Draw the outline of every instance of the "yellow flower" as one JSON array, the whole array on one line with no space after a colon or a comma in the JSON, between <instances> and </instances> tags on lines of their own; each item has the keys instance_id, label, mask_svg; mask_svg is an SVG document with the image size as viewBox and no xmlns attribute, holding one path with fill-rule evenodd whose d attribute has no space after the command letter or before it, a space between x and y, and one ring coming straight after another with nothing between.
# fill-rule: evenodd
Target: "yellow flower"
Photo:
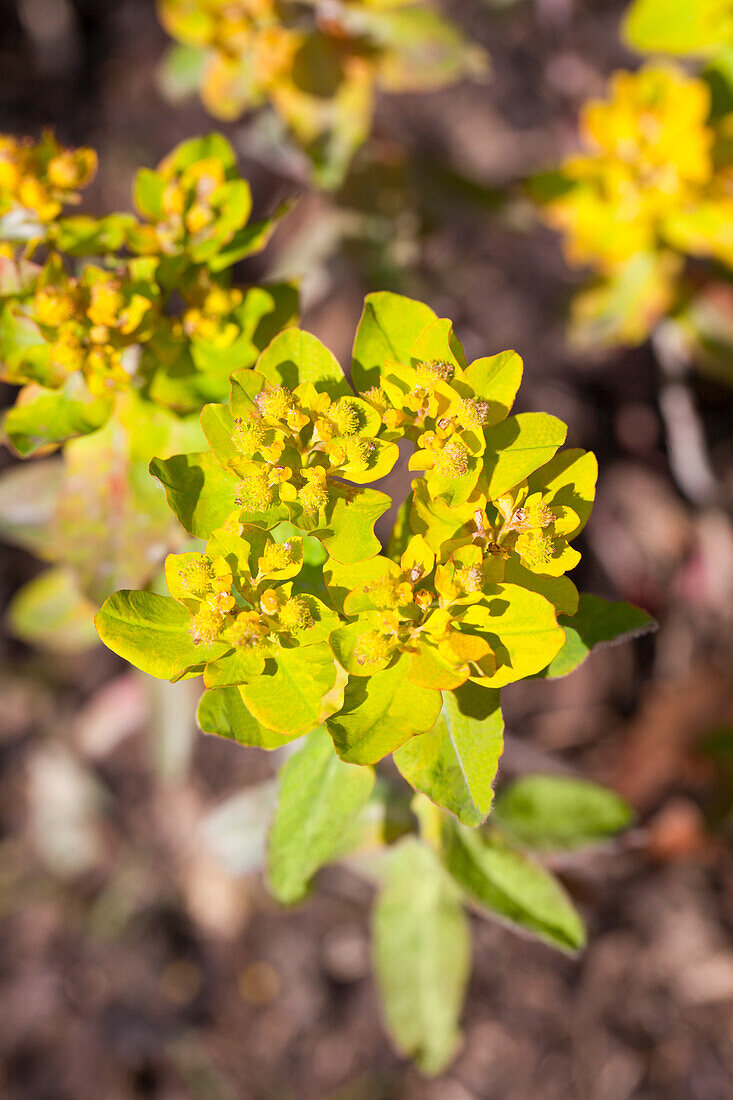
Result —
<instances>
[{"instance_id":1,"label":"yellow flower","mask_svg":"<svg viewBox=\"0 0 733 1100\"><path fill-rule=\"evenodd\" d=\"M636 73L618 72L610 79L608 98L589 102L581 113L580 130L587 152L569 158L561 167L567 190L546 202L547 220L566 234L566 249L571 262L590 262L609 269L641 251L652 251L665 243L665 219L700 202L713 179L712 148L715 136L707 121L710 108L709 85L672 65L649 64Z\"/></svg>"}]
</instances>

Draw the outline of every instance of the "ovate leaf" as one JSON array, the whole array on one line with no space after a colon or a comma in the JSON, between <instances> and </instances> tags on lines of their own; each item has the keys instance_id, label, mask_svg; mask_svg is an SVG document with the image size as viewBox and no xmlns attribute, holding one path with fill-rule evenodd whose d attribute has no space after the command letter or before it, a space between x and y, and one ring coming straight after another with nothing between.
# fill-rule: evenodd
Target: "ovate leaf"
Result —
<instances>
[{"instance_id":1,"label":"ovate leaf","mask_svg":"<svg viewBox=\"0 0 733 1100\"><path fill-rule=\"evenodd\" d=\"M170 508L187 531L198 538L207 539L212 530L222 525L236 507L236 477L221 466L210 452L202 452L182 455L175 455L168 459L153 459L150 465L150 471L163 485Z\"/></svg>"},{"instance_id":2,"label":"ovate leaf","mask_svg":"<svg viewBox=\"0 0 733 1100\"><path fill-rule=\"evenodd\" d=\"M424 329L437 319L436 314L427 306L420 302L389 292L376 292L366 296L363 312L357 329L353 351L352 380L357 390L363 392L378 384L380 372L388 360L409 364L412 347Z\"/></svg>"},{"instance_id":3,"label":"ovate leaf","mask_svg":"<svg viewBox=\"0 0 733 1100\"><path fill-rule=\"evenodd\" d=\"M391 507L391 499L385 494L370 488L356 490L347 486L332 486L331 491L331 501L327 510L327 526L315 532L332 558L341 563L348 564L371 558L380 551L381 545L374 531L374 523Z\"/></svg>"},{"instance_id":4,"label":"ovate leaf","mask_svg":"<svg viewBox=\"0 0 733 1100\"><path fill-rule=\"evenodd\" d=\"M286 744L291 738L266 729L253 717L247 708L238 687L230 686L205 691L199 703L197 713L197 722L202 732L233 740L247 746L271 750Z\"/></svg>"},{"instance_id":5,"label":"ovate leaf","mask_svg":"<svg viewBox=\"0 0 733 1100\"><path fill-rule=\"evenodd\" d=\"M161 679L176 679L187 669L214 659L227 650L227 645L215 642L208 646L196 645L189 632L191 615L177 600L144 591L122 590L109 597L95 617L97 632L107 647L143 671Z\"/></svg>"},{"instance_id":6,"label":"ovate leaf","mask_svg":"<svg viewBox=\"0 0 733 1100\"><path fill-rule=\"evenodd\" d=\"M314 335L297 328L289 328L275 337L256 362L256 371L263 376L272 384L280 384L291 390L301 383L312 382L318 392L326 392L333 398L351 394L351 389L336 358Z\"/></svg>"},{"instance_id":7,"label":"ovate leaf","mask_svg":"<svg viewBox=\"0 0 733 1100\"><path fill-rule=\"evenodd\" d=\"M527 775L512 783L499 793L494 810L494 818L503 831L519 844L538 850L571 849L601 842L630 826L633 814L628 804L614 792L590 781L563 776Z\"/></svg>"},{"instance_id":8,"label":"ovate leaf","mask_svg":"<svg viewBox=\"0 0 733 1100\"><path fill-rule=\"evenodd\" d=\"M469 606L461 615L462 622L480 632L489 642L496 658L496 671L488 677L486 686L498 688L539 672L557 655L564 643L565 637L563 629L558 623L553 605L541 595L515 584L497 584L486 590L485 601Z\"/></svg>"},{"instance_id":9,"label":"ovate leaf","mask_svg":"<svg viewBox=\"0 0 733 1100\"><path fill-rule=\"evenodd\" d=\"M375 763L407 741L412 735L424 733L434 725L441 710L441 692L411 684L407 677L408 658L402 655L388 668L369 677L350 677L345 691L343 708L326 722L340 758L348 762L363 764Z\"/></svg>"},{"instance_id":10,"label":"ovate leaf","mask_svg":"<svg viewBox=\"0 0 733 1100\"><path fill-rule=\"evenodd\" d=\"M523 373L523 361L515 351L509 350L490 357L481 358L472 362L462 376L459 383L468 383L479 399L487 402L489 407L484 423L487 427L498 423L507 416L512 406L521 382Z\"/></svg>"},{"instance_id":11,"label":"ovate leaf","mask_svg":"<svg viewBox=\"0 0 733 1100\"><path fill-rule=\"evenodd\" d=\"M444 857L447 868L472 900L502 920L529 931L551 945L565 952L575 952L585 944L585 933L582 921L566 892L555 877L538 863L511 847L495 833L485 835L447 819L444 831Z\"/></svg>"},{"instance_id":12,"label":"ovate leaf","mask_svg":"<svg viewBox=\"0 0 733 1100\"><path fill-rule=\"evenodd\" d=\"M582 664L592 649L598 645L613 644L646 634L656 629L656 624L652 617L640 608L622 601L613 602L588 594L581 594L577 613L571 617L563 615L558 619L565 632L565 643L549 665L542 673L544 677L555 678L569 674Z\"/></svg>"},{"instance_id":13,"label":"ovate leaf","mask_svg":"<svg viewBox=\"0 0 733 1100\"><path fill-rule=\"evenodd\" d=\"M241 694L247 707L256 719L268 728L291 737L307 732L321 723L323 697L333 688L336 678L336 664L327 643L321 642L307 647L279 650L276 659L268 659L263 674L250 683L241 687Z\"/></svg>"},{"instance_id":14,"label":"ovate leaf","mask_svg":"<svg viewBox=\"0 0 733 1100\"><path fill-rule=\"evenodd\" d=\"M580 524L570 531L564 531L565 537L575 537L582 529L590 515L595 495L595 489L598 472L598 464L594 454L580 449L566 449L557 454L548 462L529 477L528 482L529 493L541 492L546 503L551 509L564 507L569 508L579 517Z\"/></svg>"},{"instance_id":15,"label":"ovate leaf","mask_svg":"<svg viewBox=\"0 0 733 1100\"><path fill-rule=\"evenodd\" d=\"M522 481L552 457L565 440L567 428L559 419L544 413L521 413L510 417L486 431L486 450L484 456L484 473L487 497L493 500Z\"/></svg>"},{"instance_id":16,"label":"ovate leaf","mask_svg":"<svg viewBox=\"0 0 733 1100\"><path fill-rule=\"evenodd\" d=\"M437 1074L448 1065L459 1042L458 1022L465 994L470 962L470 939L468 923L455 888L431 849L413 838L396 846L391 852L386 877L375 907L373 919L374 961L386 1025L397 1047L403 1055L413 1058L426 1074Z\"/></svg>"},{"instance_id":17,"label":"ovate leaf","mask_svg":"<svg viewBox=\"0 0 733 1100\"><path fill-rule=\"evenodd\" d=\"M287 761L280 771L277 809L270 833L267 854L268 879L274 896L282 903L292 903L304 898L313 873L340 853L344 835L366 803L371 793L375 778L373 769L343 763L335 754L332 741L324 727L310 733L301 749Z\"/></svg>"},{"instance_id":18,"label":"ovate leaf","mask_svg":"<svg viewBox=\"0 0 733 1100\"><path fill-rule=\"evenodd\" d=\"M112 403L106 398L84 398L67 395L64 391L46 391L29 401L17 404L6 413L2 426L11 445L21 456L26 457L43 447L62 443L68 439L95 431L108 419Z\"/></svg>"},{"instance_id":19,"label":"ovate leaf","mask_svg":"<svg viewBox=\"0 0 733 1100\"><path fill-rule=\"evenodd\" d=\"M394 753L395 763L403 776L415 789L427 795L432 801L448 810L467 826L477 826L488 816L493 798L493 785L503 747L503 722L500 706L499 691L485 689L469 682L454 692L444 692L442 713L433 729L418 737L414 737Z\"/></svg>"}]
</instances>

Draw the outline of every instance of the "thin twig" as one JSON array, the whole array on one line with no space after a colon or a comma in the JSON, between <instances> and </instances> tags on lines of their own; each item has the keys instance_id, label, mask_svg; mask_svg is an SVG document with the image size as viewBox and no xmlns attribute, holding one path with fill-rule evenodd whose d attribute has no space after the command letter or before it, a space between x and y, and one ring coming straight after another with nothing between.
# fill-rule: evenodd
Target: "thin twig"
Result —
<instances>
[{"instance_id":1,"label":"thin twig","mask_svg":"<svg viewBox=\"0 0 733 1100\"><path fill-rule=\"evenodd\" d=\"M679 489L690 502L702 508L715 503L719 495L718 485L710 462L703 428L694 397L687 381L691 365L688 353L678 329L671 322L662 322L652 335L652 345L662 376L659 397L659 408L664 423L670 467Z\"/></svg>"}]
</instances>

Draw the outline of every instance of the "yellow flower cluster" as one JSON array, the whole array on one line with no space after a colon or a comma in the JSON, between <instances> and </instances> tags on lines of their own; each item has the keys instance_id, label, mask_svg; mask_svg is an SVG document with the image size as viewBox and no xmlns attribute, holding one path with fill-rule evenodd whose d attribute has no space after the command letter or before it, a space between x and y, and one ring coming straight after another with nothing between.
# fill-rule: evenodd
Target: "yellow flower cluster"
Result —
<instances>
[{"instance_id":1,"label":"yellow flower cluster","mask_svg":"<svg viewBox=\"0 0 733 1100\"><path fill-rule=\"evenodd\" d=\"M387 473L399 455L395 445L376 438L382 426L381 415L364 400L349 395L333 399L326 393L318 393L311 383L303 383L293 391L282 385L265 384L253 396L250 407L234 419L231 437L233 446L241 458L232 464L239 476L237 504L250 512L264 511L276 503L297 504L311 523L329 503L329 478L336 477L362 482L380 476L380 467Z\"/></svg>"},{"instance_id":2,"label":"yellow flower cluster","mask_svg":"<svg viewBox=\"0 0 733 1100\"><path fill-rule=\"evenodd\" d=\"M571 157L562 166L560 192L546 202L547 221L565 233L568 258L575 263L591 263L607 271L639 254L669 247L698 254L711 254L733 263L730 235L705 234L700 215L710 222L712 205L723 222L733 216L733 174L717 166L713 148L721 133L710 126L710 91L707 84L672 65L654 63L635 73L620 71L611 78L608 99L588 102L581 115L580 132L587 152Z\"/></svg>"},{"instance_id":3,"label":"yellow flower cluster","mask_svg":"<svg viewBox=\"0 0 733 1100\"><path fill-rule=\"evenodd\" d=\"M51 132L46 132L38 143L28 139L19 139L0 133L0 216L17 207L32 212L40 222L52 222L66 205L78 202L78 191L88 185L94 177L97 167L96 153L90 148L66 148L59 144Z\"/></svg>"},{"instance_id":4,"label":"yellow flower cluster","mask_svg":"<svg viewBox=\"0 0 733 1100\"><path fill-rule=\"evenodd\" d=\"M152 298L139 293L125 271L114 274L89 264L79 278L68 277L59 264L51 263L44 274L45 280L33 296L31 312L48 342L51 366L63 375L79 371L83 373L90 392L97 397L127 387L136 365L136 345L150 336L151 329L146 328L154 304Z\"/></svg>"},{"instance_id":5,"label":"yellow flower cluster","mask_svg":"<svg viewBox=\"0 0 733 1100\"><path fill-rule=\"evenodd\" d=\"M191 614L189 633L196 645L207 646L220 639L252 653L264 654L295 634L312 629L315 621L309 603L302 596L292 596L292 584L267 584L267 578L285 569L290 576L300 568L302 545L299 540L279 545L269 540L258 562L257 574L253 577L247 568L240 568L235 576L224 555L194 553L170 556L165 567L170 590L186 604ZM238 525L221 533L230 539L244 529Z\"/></svg>"}]
</instances>

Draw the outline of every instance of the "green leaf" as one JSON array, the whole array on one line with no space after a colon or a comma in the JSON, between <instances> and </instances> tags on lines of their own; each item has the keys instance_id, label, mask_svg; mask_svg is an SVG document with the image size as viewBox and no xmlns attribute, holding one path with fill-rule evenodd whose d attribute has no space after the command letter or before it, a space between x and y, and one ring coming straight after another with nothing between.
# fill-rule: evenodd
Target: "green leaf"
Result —
<instances>
[{"instance_id":1,"label":"green leaf","mask_svg":"<svg viewBox=\"0 0 733 1100\"><path fill-rule=\"evenodd\" d=\"M290 904L302 899L315 872L341 852L343 837L369 799L375 780L374 770L344 763L335 755L332 742L325 728L321 727L308 735L303 747L287 761L280 771L277 809L270 833L267 854L268 881L274 895L281 903Z\"/></svg>"},{"instance_id":2,"label":"green leaf","mask_svg":"<svg viewBox=\"0 0 733 1100\"><path fill-rule=\"evenodd\" d=\"M292 390L302 382L312 382L318 392L326 392L333 398L352 394L340 365L332 353L312 334L297 328L290 328L276 336L257 360L255 370L273 384L280 384Z\"/></svg>"},{"instance_id":3,"label":"green leaf","mask_svg":"<svg viewBox=\"0 0 733 1100\"><path fill-rule=\"evenodd\" d=\"M328 526L313 532L321 541L331 557L340 563L349 564L371 558L380 551L381 545L374 531L374 524L391 506L390 496L373 489L353 489L347 486L331 485L330 490L331 501L327 513Z\"/></svg>"},{"instance_id":4,"label":"green leaf","mask_svg":"<svg viewBox=\"0 0 733 1100\"><path fill-rule=\"evenodd\" d=\"M644 53L657 52L689 56L710 54L733 41L733 8L729 0L636 0L628 10L623 25L623 37L630 46Z\"/></svg>"},{"instance_id":5,"label":"green leaf","mask_svg":"<svg viewBox=\"0 0 733 1100\"><path fill-rule=\"evenodd\" d=\"M613 602L588 594L581 594L578 610L573 617L562 615L559 620L565 631L566 640L561 649L541 675L547 678L565 676L580 666L594 647L603 644L613 644L641 636L655 630L657 625L650 615L638 607L621 601Z\"/></svg>"},{"instance_id":6,"label":"green leaf","mask_svg":"<svg viewBox=\"0 0 733 1100\"><path fill-rule=\"evenodd\" d=\"M163 160L160 164L158 170L170 176L183 172L192 165L200 161L212 158L219 160L226 169L228 178L236 171L236 156L230 142L221 134L215 132L185 140L175 147Z\"/></svg>"},{"instance_id":7,"label":"green leaf","mask_svg":"<svg viewBox=\"0 0 733 1100\"><path fill-rule=\"evenodd\" d=\"M366 296L362 315L357 329L353 351L352 380L357 390L363 392L378 384L381 370L388 360L409 364L411 350L415 342L426 327L437 320L437 316L429 307L418 301L390 292L376 292Z\"/></svg>"},{"instance_id":8,"label":"green leaf","mask_svg":"<svg viewBox=\"0 0 733 1100\"><path fill-rule=\"evenodd\" d=\"M237 649L220 657L216 660L208 663L204 671L204 683L207 688L213 688L248 683L255 677L261 674L264 668L265 659L249 650L245 649Z\"/></svg>"},{"instance_id":9,"label":"green leaf","mask_svg":"<svg viewBox=\"0 0 733 1100\"><path fill-rule=\"evenodd\" d=\"M176 600L144 591L121 590L108 598L95 618L96 631L107 647L143 671L158 678L173 680L180 678L181 674L223 654L229 648L225 643L216 642L208 646L196 645L188 631L191 619L189 612Z\"/></svg>"},{"instance_id":10,"label":"green leaf","mask_svg":"<svg viewBox=\"0 0 733 1100\"><path fill-rule=\"evenodd\" d=\"M208 262L208 266L212 272L219 273L244 258L261 252L268 244L278 226L279 222L294 207L295 199L281 202L270 217L250 223L237 231L229 242L220 249Z\"/></svg>"},{"instance_id":11,"label":"green leaf","mask_svg":"<svg viewBox=\"0 0 733 1100\"><path fill-rule=\"evenodd\" d=\"M550 459L565 440L567 428L559 419L544 413L522 413L511 417L486 430L486 450L484 456L484 475L487 483L486 494L492 501L522 481Z\"/></svg>"},{"instance_id":12,"label":"green leaf","mask_svg":"<svg viewBox=\"0 0 733 1100\"><path fill-rule=\"evenodd\" d=\"M552 946L566 952L578 951L585 943L585 933L582 921L564 889L553 875L539 864L511 847L494 832L486 835L446 819L443 834L445 866L472 900L502 920L529 931Z\"/></svg>"},{"instance_id":13,"label":"green leaf","mask_svg":"<svg viewBox=\"0 0 733 1100\"><path fill-rule=\"evenodd\" d=\"M414 735L424 733L434 725L440 712L441 698L440 692L411 684L407 678L409 658L403 655L388 668L369 677L351 677L346 687L342 709L327 720L327 726L340 757L350 763L373 764L397 748Z\"/></svg>"},{"instance_id":14,"label":"green leaf","mask_svg":"<svg viewBox=\"0 0 733 1100\"><path fill-rule=\"evenodd\" d=\"M195 92L203 78L208 56L206 51L197 46L180 43L171 47L163 57L157 76L160 89L165 99L177 104Z\"/></svg>"},{"instance_id":15,"label":"green leaf","mask_svg":"<svg viewBox=\"0 0 733 1100\"><path fill-rule=\"evenodd\" d=\"M422 1071L430 1075L440 1073L451 1061L460 1039L458 1024L469 974L471 945L468 923L453 885L430 848L415 839L409 839L394 847L390 854L385 881L378 897L373 916L374 962L386 1025L396 1045L402 1054L415 1060Z\"/></svg>"},{"instance_id":16,"label":"green leaf","mask_svg":"<svg viewBox=\"0 0 733 1100\"><path fill-rule=\"evenodd\" d=\"M110 414L111 402L105 398L75 398L62 391L46 392L26 403L16 405L5 414L3 427L8 439L19 455L26 457L43 447L61 443L68 439L93 432L102 426Z\"/></svg>"},{"instance_id":17,"label":"green leaf","mask_svg":"<svg viewBox=\"0 0 733 1100\"><path fill-rule=\"evenodd\" d=\"M448 810L467 826L478 826L489 814L493 797L493 785L503 747L503 724L498 693L468 682L455 692L445 692L442 714L433 729L418 737L414 737L394 753L395 763L403 776L414 789L427 795L432 801Z\"/></svg>"},{"instance_id":18,"label":"green leaf","mask_svg":"<svg viewBox=\"0 0 733 1100\"><path fill-rule=\"evenodd\" d=\"M140 213L153 220L160 220L164 219L163 197L167 184L165 179L158 173L150 169L142 168L136 173L133 192L133 201Z\"/></svg>"},{"instance_id":19,"label":"green leaf","mask_svg":"<svg viewBox=\"0 0 733 1100\"><path fill-rule=\"evenodd\" d=\"M245 704L239 689L234 685L205 691L199 703L197 713L197 722L202 732L233 740L247 746L273 750L289 742L291 738L266 729L252 716Z\"/></svg>"},{"instance_id":20,"label":"green leaf","mask_svg":"<svg viewBox=\"0 0 733 1100\"><path fill-rule=\"evenodd\" d=\"M59 219L55 224L53 235L54 245L61 252L75 256L95 256L117 251L123 247L130 231L136 224L135 216L126 214L112 214L98 219L83 215L78 215Z\"/></svg>"},{"instance_id":21,"label":"green leaf","mask_svg":"<svg viewBox=\"0 0 733 1100\"><path fill-rule=\"evenodd\" d=\"M187 531L198 538L206 539L214 529L221 526L227 518L236 508L236 490L237 480L234 474L224 469L214 456L208 452L173 455L167 460L155 458L150 464L150 473L160 481L164 488L170 508Z\"/></svg>"},{"instance_id":22,"label":"green leaf","mask_svg":"<svg viewBox=\"0 0 733 1100\"><path fill-rule=\"evenodd\" d=\"M30 645L61 654L75 654L97 645L99 640L94 625L95 605L80 592L72 571L64 568L54 568L42 573L22 587L13 598L7 612L9 626L13 634Z\"/></svg>"},{"instance_id":23,"label":"green leaf","mask_svg":"<svg viewBox=\"0 0 733 1100\"><path fill-rule=\"evenodd\" d=\"M538 850L572 849L601 842L630 826L634 814L628 804L614 792L590 781L561 776L526 775L502 790L495 801L494 818L503 831L519 844Z\"/></svg>"},{"instance_id":24,"label":"green leaf","mask_svg":"<svg viewBox=\"0 0 733 1100\"><path fill-rule=\"evenodd\" d=\"M333 656L325 641L307 647L279 650L276 659L268 659L263 674L251 683L241 687L242 698L254 717L268 728L291 737L307 732L322 723L323 697L334 687L337 670Z\"/></svg>"}]
</instances>

